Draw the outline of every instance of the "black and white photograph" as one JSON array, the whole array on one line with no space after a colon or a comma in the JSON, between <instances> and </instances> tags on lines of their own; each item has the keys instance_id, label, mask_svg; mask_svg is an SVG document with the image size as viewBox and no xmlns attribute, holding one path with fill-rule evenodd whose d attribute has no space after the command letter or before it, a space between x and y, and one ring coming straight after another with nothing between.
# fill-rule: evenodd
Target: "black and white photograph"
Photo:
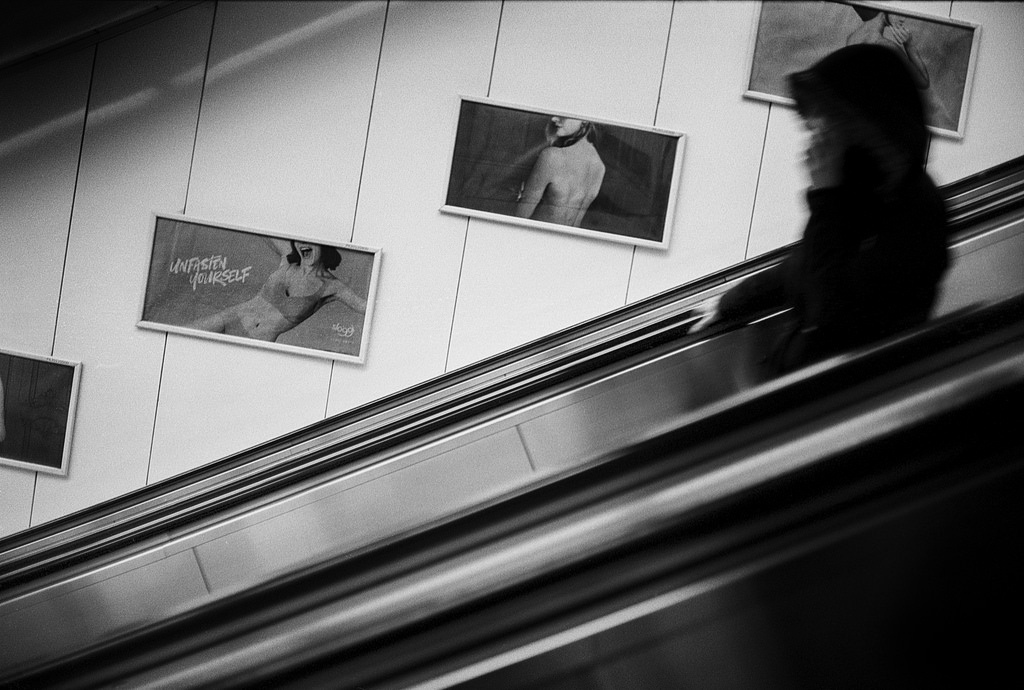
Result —
<instances>
[{"instance_id":1,"label":"black and white photograph","mask_svg":"<svg viewBox=\"0 0 1024 690\"><path fill-rule=\"evenodd\" d=\"M80 363L0 349L0 464L51 474L66 475L68 470L74 417L81 371Z\"/></svg>"},{"instance_id":2,"label":"black and white photograph","mask_svg":"<svg viewBox=\"0 0 1024 690\"><path fill-rule=\"evenodd\" d=\"M251 229L211 223L185 216L154 214L150 263L139 323L140 327L360 363L365 359L381 254L380 250L349 244L325 244L306 238L269 234Z\"/></svg>"},{"instance_id":3,"label":"black and white photograph","mask_svg":"<svg viewBox=\"0 0 1024 690\"><path fill-rule=\"evenodd\" d=\"M750 51L750 69L745 94L749 98L793 105L786 83L786 75L805 69L835 50L844 46L861 43L882 45L893 50L905 60L925 105L927 123L932 133L952 138L963 138L964 133L981 28L971 23L876 3L818 1L814 2L762 2Z\"/></svg>"},{"instance_id":4,"label":"black and white photograph","mask_svg":"<svg viewBox=\"0 0 1024 690\"><path fill-rule=\"evenodd\" d=\"M669 243L684 141L682 133L610 122L578 114L532 110L487 99L461 98L445 202L442 211L637 245L665 249Z\"/></svg>"}]
</instances>

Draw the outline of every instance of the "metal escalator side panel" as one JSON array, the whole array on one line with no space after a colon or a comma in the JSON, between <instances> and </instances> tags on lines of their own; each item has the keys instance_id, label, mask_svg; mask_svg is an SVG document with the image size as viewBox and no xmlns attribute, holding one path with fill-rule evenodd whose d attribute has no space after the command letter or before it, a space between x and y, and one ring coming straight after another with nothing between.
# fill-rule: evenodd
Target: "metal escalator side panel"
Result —
<instances>
[{"instance_id":1,"label":"metal escalator side panel","mask_svg":"<svg viewBox=\"0 0 1024 690\"><path fill-rule=\"evenodd\" d=\"M862 391L837 389L831 413L822 417L820 401L811 398L799 407L758 406L764 420L725 439L710 436L703 445L680 442L694 433L688 425L624 451L618 459L571 478L569 485L532 492L412 541L280 581L193 616L184 616L130 642L152 657L126 660L116 645L80 659L80 665L46 671L39 679L71 671L95 682L196 684L242 678L255 682L340 678L365 687L405 687L476 665L479 672L489 670L507 635L520 645L524 625L551 631L545 620L615 599L617 605L629 600L634 587L645 597L674 573L701 581L718 558L732 563L746 547L863 500L941 479L946 486L965 471L986 473L999 463L986 455L1023 439L997 422L991 412L1024 396L1024 339L1016 340L905 380L863 382ZM965 438L951 421L962 419L983 435L983 442ZM894 463L893 449L920 448L920 454ZM779 396L795 395L780 386Z\"/></svg>"},{"instance_id":2,"label":"metal escalator side panel","mask_svg":"<svg viewBox=\"0 0 1024 690\"><path fill-rule=\"evenodd\" d=\"M606 370L629 368L625 360L646 361L666 355L687 327L685 314L700 294L679 290L651 299L622 323L604 316L594 328L580 327L542 342L557 350L552 357L536 344L519 352L523 359L504 361L495 369L475 368L472 376L455 377L459 384L449 392L442 386L427 386L429 401L395 398L396 407L363 411L350 417L354 426L334 428L325 438L304 430L299 450L287 448L287 438L269 456L256 453L248 460L237 458L220 473L205 470L195 475L196 483L183 480L164 485L174 489L166 495L156 486L138 501L114 501L110 512L96 511L90 521L69 520L37 544L29 537L0 557L0 571L16 572L28 593L37 584L59 587L64 579L97 569L93 581L100 581L102 568L129 570L125 560L191 551L190 535L230 529L232 519L248 530L247 515L274 510L290 499L307 500L311 491L358 472L365 472L379 461L383 470L390 452L411 453L427 434L435 444L451 431L464 434L477 423L504 420L519 407L553 399L560 389L570 396L582 381L600 381ZM574 473L573 461L588 461L664 431L686 413L688 423L723 411L717 404L748 385L729 380L736 360L725 358L682 377L696 376L697 392L679 393L671 378L659 379L662 373L652 372L651 382L610 386L611 393L593 410L566 408L564 421L578 431L571 443L559 442L559 423L514 424L522 442L535 449L545 444L551 449L542 469ZM80 639L78 649L126 630L126 621L113 618L111 625L98 625L93 636ZM257 586L307 562L281 560L282 569L253 572L254 579L243 584ZM307 554L314 559L347 558L349 546ZM130 625L145 627L184 604L180 602L149 618L135 619ZM702 284L704 289L718 289L739 274L722 275ZM749 336L751 330L734 334L713 334L711 339ZM799 374L812 377L832 366L834 362ZM618 427L603 420L618 411L622 419ZM476 506L459 506L453 514L476 511ZM636 434L637 419L652 425ZM657 406L655 413L642 406L646 399ZM73 557L81 569L65 568ZM793 379L767 387L773 391ZM744 403L733 398L724 406ZM574 447L584 456L572 458ZM427 530L426 523L412 532Z\"/></svg>"}]
</instances>

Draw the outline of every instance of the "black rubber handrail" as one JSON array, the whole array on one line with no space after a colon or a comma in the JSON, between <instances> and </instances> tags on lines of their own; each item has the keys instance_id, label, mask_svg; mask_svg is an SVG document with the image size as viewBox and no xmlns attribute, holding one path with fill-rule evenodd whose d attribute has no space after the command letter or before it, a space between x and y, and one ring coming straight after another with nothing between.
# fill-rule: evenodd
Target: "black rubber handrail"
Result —
<instances>
[{"instance_id":1,"label":"black rubber handrail","mask_svg":"<svg viewBox=\"0 0 1024 690\"><path fill-rule=\"evenodd\" d=\"M370 455L508 403L516 399L684 335L693 321L682 306L704 291L779 262L789 252L789 246L768 253L441 376L206 465L60 518L0 539L0 589L76 562L91 559L116 549L195 522L298 482L357 463ZM998 213L1008 213L1023 207L1019 187L1024 161L1024 156L941 188L950 205L951 222L967 234L971 226ZM302 444L316 445L310 452L287 455L284 451ZM338 434L337 440L326 447L316 446L317 441ZM278 453L287 457L267 463ZM346 429L358 430L345 436Z\"/></svg>"},{"instance_id":2,"label":"black rubber handrail","mask_svg":"<svg viewBox=\"0 0 1024 690\"><path fill-rule=\"evenodd\" d=\"M984 221L1024 207L1024 157L1019 157L943 186L940 190L947 204L951 228L957 242L972 234L970 229Z\"/></svg>"}]
</instances>

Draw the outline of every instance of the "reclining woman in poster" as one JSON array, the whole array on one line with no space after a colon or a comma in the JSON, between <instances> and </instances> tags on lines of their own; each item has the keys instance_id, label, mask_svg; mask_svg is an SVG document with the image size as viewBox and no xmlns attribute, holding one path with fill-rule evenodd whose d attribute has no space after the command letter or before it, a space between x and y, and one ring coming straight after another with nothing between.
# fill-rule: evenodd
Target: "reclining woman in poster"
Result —
<instances>
[{"instance_id":1,"label":"reclining woman in poster","mask_svg":"<svg viewBox=\"0 0 1024 690\"><path fill-rule=\"evenodd\" d=\"M586 212L600 190L606 169L594 145L596 130L593 123L567 117L553 116L547 125L546 134L549 145L541 151L528 178L523 184L515 211L517 217L576 227L580 226Z\"/></svg>"},{"instance_id":2,"label":"reclining woman in poster","mask_svg":"<svg viewBox=\"0 0 1024 690\"><path fill-rule=\"evenodd\" d=\"M365 313L366 301L360 297L342 280L332 272L341 264L341 254L333 247L299 241L288 241L266 238L281 256L280 263L254 297L190 324L192 328L211 332L245 336L251 338L271 342L304 321L325 305L334 301L340 301L359 313Z\"/></svg>"}]
</instances>

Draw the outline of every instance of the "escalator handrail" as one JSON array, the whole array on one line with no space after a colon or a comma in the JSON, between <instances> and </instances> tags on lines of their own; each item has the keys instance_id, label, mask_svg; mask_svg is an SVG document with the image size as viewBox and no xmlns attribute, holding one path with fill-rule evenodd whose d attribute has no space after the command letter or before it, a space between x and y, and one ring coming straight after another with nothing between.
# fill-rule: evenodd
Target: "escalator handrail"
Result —
<instances>
[{"instance_id":1,"label":"escalator handrail","mask_svg":"<svg viewBox=\"0 0 1024 690\"><path fill-rule=\"evenodd\" d=\"M993 420L992 409L1024 395L1024 296L1017 296L851 355L844 355L769 383L756 394L705 413L697 423L689 419L598 464L578 469L506 500L470 510L431 529L289 574L97 647L39 671L32 679L85 678L96 685L124 681L123 675L186 683L212 680L194 672L211 673L222 682L252 673L253 649L262 650L259 661L280 672L289 665L309 662L302 654L323 654L349 663L384 650L407 635L432 634L430 626L536 591L561 578L584 577L584 573L688 529L692 535L708 531L708 518L730 511L758 516L748 509L781 482L806 477L797 501L850 501L849 469L875 494L969 465L989 472L993 464L973 458L916 458L901 465L884 453L869 463L861 450L946 423L963 410L973 409L976 418ZM458 650L508 634L500 616L488 616L483 629L466 627L467 640L441 639L440 646ZM675 568L709 557L677 547ZM605 600L614 586L591 577L592 599ZM546 609L580 605L549 595L543 597ZM795 494L785 488L779 500L791 512ZM758 530L772 521L757 517ZM624 578L632 577L632 569L618 569Z\"/></svg>"},{"instance_id":2,"label":"escalator handrail","mask_svg":"<svg viewBox=\"0 0 1024 690\"><path fill-rule=\"evenodd\" d=\"M781 248L467 366L204 466L0 539L0 590L15 573L18 580L76 561L83 561L213 515L317 475L347 467L380 450L445 427L549 385L585 373L614 358L629 356L686 332L689 321L687 313L703 293L779 262L790 248ZM1017 181L1024 168L1024 157L941 188L948 199L961 199L950 217L961 225L992 216L993 203L999 207L998 180L1007 180L1006 211L1021 207ZM983 197L963 200L971 189L986 188Z\"/></svg>"}]
</instances>

